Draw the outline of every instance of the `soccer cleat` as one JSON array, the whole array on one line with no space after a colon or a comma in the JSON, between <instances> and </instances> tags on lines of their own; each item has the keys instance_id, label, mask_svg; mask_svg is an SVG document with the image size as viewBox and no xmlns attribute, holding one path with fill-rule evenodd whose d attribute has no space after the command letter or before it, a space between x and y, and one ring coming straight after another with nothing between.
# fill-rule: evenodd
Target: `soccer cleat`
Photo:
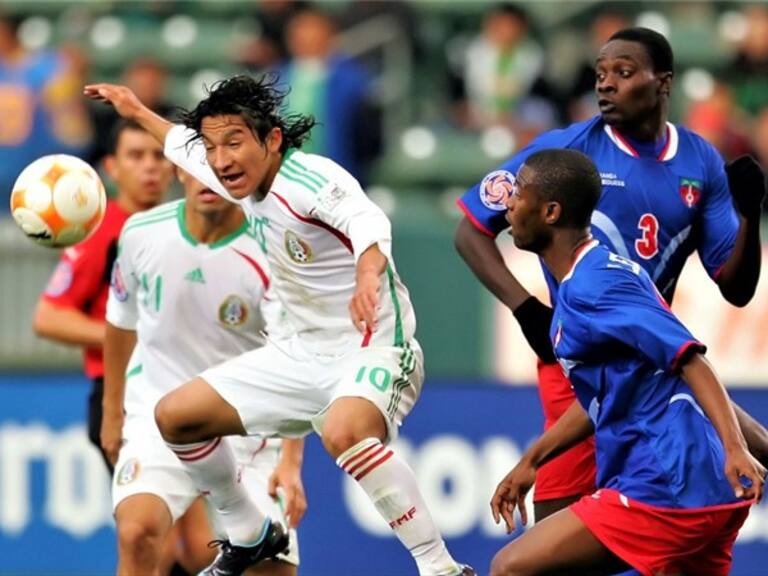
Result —
<instances>
[{"instance_id":1,"label":"soccer cleat","mask_svg":"<svg viewBox=\"0 0 768 576\"><path fill-rule=\"evenodd\" d=\"M204 576L241 576L246 569L262 561L274 558L288 549L290 539L280 523L269 522L265 535L257 545L245 547L232 545L228 540L214 540L208 546L218 545L220 550L213 563L200 574Z\"/></svg>"},{"instance_id":2,"label":"soccer cleat","mask_svg":"<svg viewBox=\"0 0 768 576\"><path fill-rule=\"evenodd\" d=\"M474 569L470 566L468 565L460 565L462 569L459 576L477 576L477 574Z\"/></svg>"}]
</instances>

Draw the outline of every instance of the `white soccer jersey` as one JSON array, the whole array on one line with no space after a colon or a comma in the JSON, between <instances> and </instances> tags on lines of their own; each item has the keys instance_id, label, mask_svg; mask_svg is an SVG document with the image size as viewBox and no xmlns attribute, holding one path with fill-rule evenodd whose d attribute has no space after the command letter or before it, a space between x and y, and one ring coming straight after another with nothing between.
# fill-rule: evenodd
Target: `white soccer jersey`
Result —
<instances>
[{"instance_id":1,"label":"white soccer jersey","mask_svg":"<svg viewBox=\"0 0 768 576\"><path fill-rule=\"evenodd\" d=\"M391 257L391 229L387 217L366 195L355 178L329 158L289 150L265 200L258 202L250 197L238 202L262 225L268 246L267 254L277 292L291 324L304 344L312 350L327 353L342 353L359 346L401 346L415 335L415 318L407 290L400 280ZM372 336L361 336L351 322L348 306L355 289L355 266L358 257L375 243L390 261L381 287L378 329ZM186 145L195 132L176 125L166 137L165 152L167 157L224 197L234 201L206 163L204 145L199 141Z\"/></svg>"},{"instance_id":2,"label":"white soccer jersey","mask_svg":"<svg viewBox=\"0 0 768 576\"><path fill-rule=\"evenodd\" d=\"M132 216L126 223L121 234L108 302L106 318L113 325L123 329L137 331L137 344L128 366L125 396L126 420L152 418L156 402L168 392L210 367L264 344L265 315L277 315L277 300L262 311L261 304L271 281L263 247L251 223L247 221L236 231L212 244L199 244L187 231L184 213L185 201L181 199Z\"/></svg>"}]
</instances>

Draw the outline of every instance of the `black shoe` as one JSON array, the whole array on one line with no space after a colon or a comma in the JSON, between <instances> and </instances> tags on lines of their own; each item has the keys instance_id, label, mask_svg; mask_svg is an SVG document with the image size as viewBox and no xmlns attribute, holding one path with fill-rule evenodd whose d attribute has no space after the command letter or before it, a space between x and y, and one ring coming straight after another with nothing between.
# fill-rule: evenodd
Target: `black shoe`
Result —
<instances>
[{"instance_id":1,"label":"black shoe","mask_svg":"<svg viewBox=\"0 0 768 576\"><path fill-rule=\"evenodd\" d=\"M220 550L213 563L200 574L206 576L240 576L247 568L267 559L274 559L277 555L287 551L289 544L289 538L282 525L276 522L271 522L263 539L259 544L248 547L234 546L227 540L214 540L208 546L219 546Z\"/></svg>"},{"instance_id":2,"label":"black shoe","mask_svg":"<svg viewBox=\"0 0 768 576\"><path fill-rule=\"evenodd\" d=\"M462 569L461 576L477 576L477 574L473 568L468 565L461 565Z\"/></svg>"}]
</instances>

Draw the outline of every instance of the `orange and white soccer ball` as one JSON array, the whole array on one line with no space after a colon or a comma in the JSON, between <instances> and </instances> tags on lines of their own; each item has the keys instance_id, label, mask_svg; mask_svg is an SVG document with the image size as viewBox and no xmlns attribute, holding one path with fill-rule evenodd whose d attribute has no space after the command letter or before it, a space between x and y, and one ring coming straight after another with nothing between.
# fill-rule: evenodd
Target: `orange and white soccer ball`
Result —
<instances>
[{"instance_id":1,"label":"orange and white soccer ball","mask_svg":"<svg viewBox=\"0 0 768 576\"><path fill-rule=\"evenodd\" d=\"M103 184L97 173L89 164L74 156L58 154L41 157L27 166L15 182L11 196L11 212L16 223L29 238L42 245L52 247L67 247L82 241L98 228L103 218L106 207L106 196Z\"/></svg>"}]
</instances>

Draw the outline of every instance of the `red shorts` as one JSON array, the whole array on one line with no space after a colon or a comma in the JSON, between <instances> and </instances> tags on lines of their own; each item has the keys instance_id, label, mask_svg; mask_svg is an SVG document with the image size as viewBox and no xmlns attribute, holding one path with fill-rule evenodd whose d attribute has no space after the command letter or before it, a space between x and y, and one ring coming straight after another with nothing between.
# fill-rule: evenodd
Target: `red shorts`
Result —
<instances>
[{"instance_id":1,"label":"red shorts","mask_svg":"<svg viewBox=\"0 0 768 576\"><path fill-rule=\"evenodd\" d=\"M650 506L625 497L615 490L601 489L573 504L570 508L596 538L612 552L644 575L653 576L688 574L699 576L727 576L731 569L733 544L740 528L748 516L751 501L696 509L669 509Z\"/></svg>"},{"instance_id":2,"label":"red shorts","mask_svg":"<svg viewBox=\"0 0 768 576\"><path fill-rule=\"evenodd\" d=\"M591 437L541 467L537 473L534 491L534 501L537 502L594 493L596 476L594 446L594 437ZM538 373L539 391L545 418L545 430L551 427L576 399L575 394L569 381L558 364L543 364L540 360L537 365Z\"/></svg>"}]
</instances>

